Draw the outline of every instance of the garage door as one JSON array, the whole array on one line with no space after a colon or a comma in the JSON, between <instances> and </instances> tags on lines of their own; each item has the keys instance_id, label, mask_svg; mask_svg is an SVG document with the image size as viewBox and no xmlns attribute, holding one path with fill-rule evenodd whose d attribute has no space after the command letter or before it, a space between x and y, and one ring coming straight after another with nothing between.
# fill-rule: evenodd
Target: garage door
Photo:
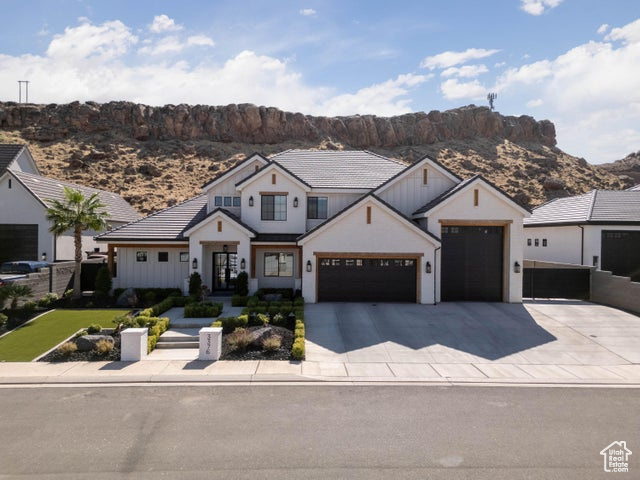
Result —
<instances>
[{"instance_id":1,"label":"garage door","mask_svg":"<svg viewBox=\"0 0 640 480\"><path fill-rule=\"evenodd\" d=\"M0 224L0 262L16 260L39 260L38 251L38 224Z\"/></svg>"},{"instance_id":2,"label":"garage door","mask_svg":"<svg viewBox=\"0 0 640 480\"><path fill-rule=\"evenodd\" d=\"M318 301L382 302L416 302L416 277L417 259L385 258L320 258L318 272Z\"/></svg>"},{"instance_id":3,"label":"garage door","mask_svg":"<svg viewBox=\"0 0 640 480\"><path fill-rule=\"evenodd\" d=\"M442 226L442 254L441 297L443 301L502 301L503 297L502 279L503 275L503 226Z\"/></svg>"},{"instance_id":4,"label":"garage door","mask_svg":"<svg viewBox=\"0 0 640 480\"><path fill-rule=\"evenodd\" d=\"M635 281L640 281L640 231L610 231L604 230L601 235L601 270L611 271L615 275L631 277Z\"/></svg>"}]
</instances>

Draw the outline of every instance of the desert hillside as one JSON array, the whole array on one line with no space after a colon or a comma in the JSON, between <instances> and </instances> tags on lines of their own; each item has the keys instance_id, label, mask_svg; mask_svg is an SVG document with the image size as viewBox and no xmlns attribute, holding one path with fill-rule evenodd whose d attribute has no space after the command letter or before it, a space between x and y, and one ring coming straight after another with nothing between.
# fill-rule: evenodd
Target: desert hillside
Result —
<instances>
[{"instance_id":1,"label":"desert hillside","mask_svg":"<svg viewBox=\"0 0 640 480\"><path fill-rule=\"evenodd\" d=\"M555 126L547 120L538 121L528 116L510 117L473 105L443 112L414 113L388 118L372 116L316 117L246 104L218 107L185 105L154 107L123 102L45 105L7 103L0 103L0 143L27 143L44 175L119 192L141 212L146 214L174 204L199 193L201 184L255 151L267 155L291 148L346 149L365 149L410 163L426 155L437 159L462 177L481 174L525 204L535 206L553 197L581 193L596 188L621 189L633 183L561 151L556 147Z\"/></svg>"},{"instance_id":2,"label":"desert hillside","mask_svg":"<svg viewBox=\"0 0 640 480\"><path fill-rule=\"evenodd\" d=\"M602 168L614 175L618 176L622 182L626 184L630 183L634 185L640 184L640 151L631 153L623 159L614 162L598 165Z\"/></svg>"}]
</instances>

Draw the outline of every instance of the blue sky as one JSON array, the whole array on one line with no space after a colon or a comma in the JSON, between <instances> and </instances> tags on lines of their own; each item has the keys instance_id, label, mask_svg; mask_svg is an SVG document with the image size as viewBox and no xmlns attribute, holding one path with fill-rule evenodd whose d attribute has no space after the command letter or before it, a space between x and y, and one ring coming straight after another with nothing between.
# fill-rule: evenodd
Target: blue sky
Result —
<instances>
[{"instance_id":1,"label":"blue sky","mask_svg":"<svg viewBox=\"0 0 640 480\"><path fill-rule=\"evenodd\" d=\"M30 80L30 101L37 103L125 100L155 105L183 103L221 105L246 102L316 115L378 114L388 116L414 111L444 110L470 104L487 105L487 92L497 92L496 109L504 115L529 115L556 123L559 148L595 163L618 159L640 148L640 2L626 0L360 1L200 1L2 0L3 28L0 32L0 100L18 100L18 80Z\"/></svg>"}]
</instances>

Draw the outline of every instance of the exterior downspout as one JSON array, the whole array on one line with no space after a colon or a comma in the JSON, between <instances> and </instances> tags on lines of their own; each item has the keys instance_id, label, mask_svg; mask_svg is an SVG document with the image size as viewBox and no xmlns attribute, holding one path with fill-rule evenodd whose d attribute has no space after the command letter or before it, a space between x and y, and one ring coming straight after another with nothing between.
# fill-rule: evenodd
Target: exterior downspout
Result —
<instances>
[{"instance_id":1,"label":"exterior downspout","mask_svg":"<svg viewBox=\"0 0 640 480\"><path fill-rule=\"evenodd\" d=\"M582 265L586 264L584 262L584 228L582 225L578 225L578 226L581 230L581 255L580 264Z\"/></svg>"},{"instance_id":2,"label":"exterior downspout","mask_svg":"<svg viewBox=\"0 0 640 480\"><path fill-rule=\"evenodd\" d=\"M433 305L437 305L436 298L436 283L437 265L436 261L437 251L441 249L441 247L437 247L434 251L434 255L433 260L434 260L433 267L433 276L434 282L433 290L434 298Z\"/></svg>"}]
</instances>

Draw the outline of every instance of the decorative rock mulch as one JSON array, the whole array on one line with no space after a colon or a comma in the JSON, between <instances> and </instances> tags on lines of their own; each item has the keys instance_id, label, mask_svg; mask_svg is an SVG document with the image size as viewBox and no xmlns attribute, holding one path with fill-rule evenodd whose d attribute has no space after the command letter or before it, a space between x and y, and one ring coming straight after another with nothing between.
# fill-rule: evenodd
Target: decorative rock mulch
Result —
<instances>
[{"instance_id":1,"label":"decorative rock mulch","mask_svg":"<svg viewBox=\"0 0 640 480\"><path fill-rule=\"evenodd\" d=\"M81 351L79 350L68 355L64 355L55 350L40 359L39 361L48 362L65 362L88 361L120 361L120 335L117 334L112 336L114 343L114 347L112 351L106 354L100 354L95 350Z\"/></svg>"},{"instance_id":2,"label":"decorative rock mulch","mask_svg":"<svg viewBox=\"0 0 640 480\"><path fill-rule=\"evenodd\" d=\"M273 326L264 327L260 326L248 327L248 331L256 337L255 343L249 346L244 352L232 349L227 342L228 335L223 335L221 360L291 360L291 351L294 337L293 332L283 327ZM264 351L260 345L261 340L271 335L277 335L282 337L281 347L277 350L272 352Z\"/></svg>"}]
</instances>

